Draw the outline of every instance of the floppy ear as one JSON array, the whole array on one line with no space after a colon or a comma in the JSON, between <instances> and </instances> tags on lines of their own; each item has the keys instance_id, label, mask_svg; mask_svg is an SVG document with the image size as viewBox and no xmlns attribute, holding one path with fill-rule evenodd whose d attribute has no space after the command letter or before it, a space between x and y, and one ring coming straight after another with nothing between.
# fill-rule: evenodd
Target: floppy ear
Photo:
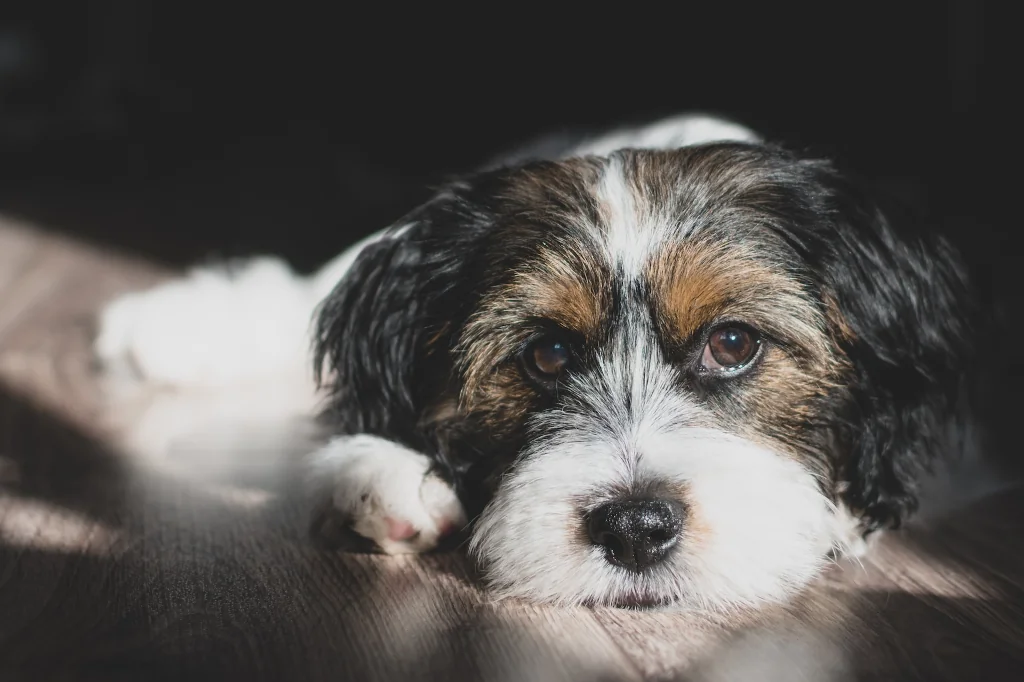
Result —
<instances>
[{"instance_id":1,"label":"floppy ear","mask_svg":"<svg viewBox=\"0 0 1024 682\"><path fill-rule=\"evenodd\" d=\"M318 383L327 384L330 400L327 416L336 432L375 434L427 452L431 447L418 425L426 410L433 407L444 390L451 368L449 353L450 339L459 318L473 296L466 279L480 234L488 228L487 217L467 200L465 185L454 185L400 221L379 240L365 247L339 283L321 304L317 314L315 342L315 367Z\"/></svg>"},{"instance_id":2,"label":"floppy ear","mask_svg":"<svg viewBox=\"0 0 1024 682\"><path fill-rule=\"evenodd\" d=\"M966 423L969 398L965 385L973 370L971 338L977 317L966 271L954 249L940 237L925 233L897 234L884 211L857 185L824 166L817 168L825 211L832 216L832 228L826 238L823 285L834 306L835 338L852 365L853 375L846 388L844 418L836 430L847 456L842 466L846 502L863 518L866 528L896 527L918 506L915 482L935 458L961 450L969 431Z\"/></svg>"}]
</instances>

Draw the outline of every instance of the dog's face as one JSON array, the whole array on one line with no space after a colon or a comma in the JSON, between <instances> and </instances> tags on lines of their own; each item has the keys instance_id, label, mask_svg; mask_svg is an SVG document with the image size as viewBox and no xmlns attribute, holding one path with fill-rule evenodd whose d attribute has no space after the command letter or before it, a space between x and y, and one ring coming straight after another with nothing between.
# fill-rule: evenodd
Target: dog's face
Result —
<instances>
[{"instance_id":1,"label":"dog's face","mask_svg":"<svg viewBox=\"0 0 1024 682\"><path fill-rule=\"evenodd\" d=\"M913 505L912 474L935 438L956 387L950 371L963 365L962 277L947 253L896 241L878 210L828 167L761 146L720 144L669 151L623 151L608 157L540 163L483 174L447 189L365 253L325 305L320 320L320 357L336 371L335 416L342 430L373 432L424 449L481 509L470 546L500 593L565 603L680 604L716 608L779 599L807 582L849 531L848 506L866 529L896 523Z\"/></svg>"}]
</instances>

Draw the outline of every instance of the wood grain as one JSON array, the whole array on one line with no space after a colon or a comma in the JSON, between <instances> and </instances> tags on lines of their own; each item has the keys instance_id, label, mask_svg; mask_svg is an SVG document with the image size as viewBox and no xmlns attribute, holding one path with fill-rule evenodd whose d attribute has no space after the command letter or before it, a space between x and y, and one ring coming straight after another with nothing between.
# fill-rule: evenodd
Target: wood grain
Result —
<instances>
[{"instance_id":1,"label":"wood grain","mask_svg":"<svg viewBox=\"0 0 1024 682\"><path fill-rule=\"evenodd\" d=\"M0 680L566 680L1019 679L1024 656L1024 504L1018 488L994 495L926 529L886 537L868 563L838 565L796 603L728 623L692 614L546 608L523 603L492 603L459 551L421 557L392 558L342 553L310 541L309 508L298 489L293 458L260 431L243 455L222 461L210 441L173 439L166 424L192 424L217 411L199 399L141 391L113 397L93 371L88 349L93 314L113 294L150 285L168 274L143 263L9 222L0 222Z\"/></svg>"}]
</instances>

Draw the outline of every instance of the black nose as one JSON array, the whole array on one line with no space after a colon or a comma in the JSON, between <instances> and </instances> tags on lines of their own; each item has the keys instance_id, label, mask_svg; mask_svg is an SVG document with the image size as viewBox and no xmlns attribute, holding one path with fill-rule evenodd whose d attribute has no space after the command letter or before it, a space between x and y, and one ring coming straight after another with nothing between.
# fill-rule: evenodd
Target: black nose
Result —
<instances>
[{"instance_id":1,"label":"black nose","mask_svg":"<svg viewBox=\"0 0 1024 682\"><path fill-rule=\"evenodd\" d=\"M606 549L608 560L630 569L639 571L662 560L676 543L681 529L684 509L680 503L664 500L631 500L607 504L596 509L588 517L588 532L593 543Z\"/></svg>"}]
</instances>

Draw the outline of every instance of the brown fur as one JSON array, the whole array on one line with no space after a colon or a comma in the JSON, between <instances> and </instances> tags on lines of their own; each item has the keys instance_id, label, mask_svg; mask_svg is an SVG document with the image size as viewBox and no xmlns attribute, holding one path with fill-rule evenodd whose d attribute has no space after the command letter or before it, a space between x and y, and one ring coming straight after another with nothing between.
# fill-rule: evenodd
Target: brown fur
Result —
<instances>
[{"instance_id":1,"label":"brown fur","mask_svg":"<svg viewBox=\"0 0 1024 682\"><path fill-rule=\"evenodd\" d=\"M662 153L627 153L621 158L624 180L632 195L628 204L637 215L616 216L615 207L601 202L599 186L606 161L580 160L542 166L516 175L501 195L506 218L493 238L488 260L505 277L490 287L460 333L456 346L457 370L462 382L458 407L500 436L513 434L544 400L524 376L514 359L542 319L580 336L587 344L599 341L608 324L616 283L601 240L611 221L625 218L658 232L659 243L642 273L654 324L666 349L687 349L690 361L703 343L703 334L714 324L726 321L744 322L765 333L763 357L744 379L708 398L712 424L793 456L818 469L828 466L800 437L814 416L815 404L836 387L848 364L838 349L838 341L849 333L833 307L816 300L796 274L781 266L786 260L785 246L762 226L775 199L770 178L762 177L731 155L686 149Z\"/></svg>"},{"instance_id":2,"label":"brown fur","mask_svg":"<svg viewBox=\"0 0 1024 682\"><path fill-rule=\"evenodd\" d=\"M501 196L507 219L494 239L488 261L508 275L487 292L465 326L456 346L462 380L461 403L463 411L480 415L494 428L518 423L533 404L534 391L508 361L535 329L536 320L546 320L592 341L601 329L608 304L610 273L586 239L596 218L596 204L588 188L596 181L599 165L597 161L576 160L558 164L552 164L519 174Z\"/></svg>"}]
</instances>

